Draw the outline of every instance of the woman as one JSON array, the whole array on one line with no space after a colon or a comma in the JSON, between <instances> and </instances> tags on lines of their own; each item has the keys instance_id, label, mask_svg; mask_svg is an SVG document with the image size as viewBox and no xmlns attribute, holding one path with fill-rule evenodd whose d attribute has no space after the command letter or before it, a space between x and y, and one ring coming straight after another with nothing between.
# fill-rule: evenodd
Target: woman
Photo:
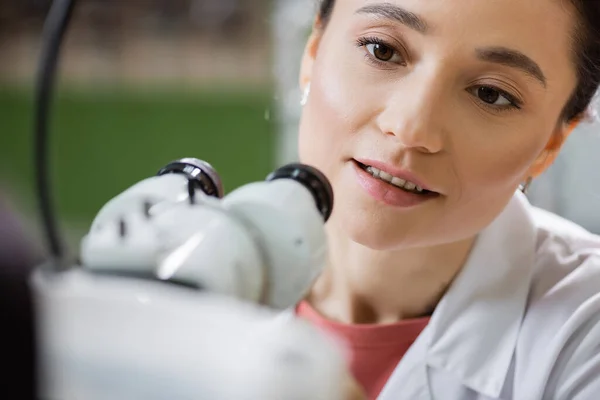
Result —
<instances>
[{"instance_id":1,"label":"woman","mask_svg":"<svg viewBox=\"0 0 600 400\"><path fill-rule=\"evenodd\" d=\"M300 82L305 92L299 138L300 161L319 167L331 180L336 196L335 210L327 226L330 249L330 263L296 312L348 343L350 368L371 399L600 399L600 239L569 222L530 206L519 190L549 166L575 125L583 119L600 80L600 3L575 0L499 0L495 1L401 0L323 0L303 57Z\"/></svg>"}]
</instances>

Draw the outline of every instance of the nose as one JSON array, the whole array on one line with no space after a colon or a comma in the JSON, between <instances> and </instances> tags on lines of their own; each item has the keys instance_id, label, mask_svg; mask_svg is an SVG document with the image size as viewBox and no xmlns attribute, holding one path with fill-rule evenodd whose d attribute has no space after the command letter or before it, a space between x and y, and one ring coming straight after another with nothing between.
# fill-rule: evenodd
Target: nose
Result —
<instances>
[{"instance_id":1,"label":"nose","mask_svg":"<svg viewBox=\"0 0 600 400\"><path fill-rule=\"evenodd\" d=\"M378 126L382 133L395 137L403 147L413 149L425 153L437 153L443 149L443 117L445 110L443 106L443 89L441 84L433 79L414 78L406 77L406 81L402 82L393 89L393 93L385 99L384 105L377 118ZM414 82L407 83L408 79Z\"/></svg>"}]
</instances>

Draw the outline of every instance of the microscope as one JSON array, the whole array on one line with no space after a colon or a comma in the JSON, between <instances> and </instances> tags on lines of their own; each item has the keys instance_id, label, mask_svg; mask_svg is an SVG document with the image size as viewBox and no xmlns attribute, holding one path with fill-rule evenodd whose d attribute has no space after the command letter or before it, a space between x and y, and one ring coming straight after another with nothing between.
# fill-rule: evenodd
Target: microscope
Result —
<instances>
[{"instance_id":1,"label":"microscope","mask_svg":"<svg viewBox=\"0 0 600 400\"><path fill-rule=\"evenodd\" d=\"M333 195L328 181L317 169L301 164L290 164L276 170L263 181L244 185L223 197L220 179L209 163L186 157L169 164L154 176L139 182L107 203L99 212L81 243L79 265L59 273L40 268L32 278L38 304L42 394L49 399L197 399L268 400L298 399L327 400L344 399L345 364L339 344L304 321L294 318L293 308L319 274L326 260L326 240L323 226L332 211Z\"/></svg>"},{"instance_id":2,"label":"microscope","mask_svg":"<svg viewBox=\"0 0 600 400\"><path fill-rule=\"evenodd\" d=\"M48 153L49 108L60 47L74 7L74 0L54 0L45 22L35 97L34 134L35 185L50 258L31 275L31 287L36 306L39 398L46 400L163 400L347 400L352 390L340 343L294 315L294 308L323 268L327 254L324 226L333 209L333 194L329 182L319 170L304 164L290 164L274 170L265 180L249 183L224 196L220 177L208 162L188 157L168 163L156 173L119 194L101 208L81 241L76 261L68 259L61 243L52 202Z\"/></svg>"}]
</instances>

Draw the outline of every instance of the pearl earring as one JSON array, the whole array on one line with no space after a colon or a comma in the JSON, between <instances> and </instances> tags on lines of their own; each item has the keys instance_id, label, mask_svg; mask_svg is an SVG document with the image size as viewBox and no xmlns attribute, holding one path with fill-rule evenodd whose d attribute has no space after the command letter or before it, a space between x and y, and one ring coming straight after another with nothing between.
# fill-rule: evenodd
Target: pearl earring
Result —
<instances>
[{"instance_id":1,"label":"pearl earring","mask_svg":"<svg viewBox=\"0 0 600 400\"><path fill-rule=\"evenodd\" d=\"M307 103L308 97L310 93L310 82L305 86L302 97L300 102L301 106L303 106Z\"/></svg>"}]
</instances>

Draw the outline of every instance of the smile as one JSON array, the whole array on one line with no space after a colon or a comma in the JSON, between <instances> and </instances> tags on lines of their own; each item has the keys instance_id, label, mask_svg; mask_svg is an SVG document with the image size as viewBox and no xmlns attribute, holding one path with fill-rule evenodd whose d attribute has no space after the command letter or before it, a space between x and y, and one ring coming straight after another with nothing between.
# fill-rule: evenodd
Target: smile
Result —
<instances>
[{"instance_id":1,"label":"smile","mask_svg":"<svg viewBox=\"0 0 600 400\"><path fill-rule=\"evenodd\" d=\"M373 177L390 184L401 189L410 193L421 195L432 195L437 193L425 189L421 187L415 183L409 181L398 177L393 176L390 174L377 168L357 162L358 166L362 169L367 172Z\"/></svg>"}]
</instances>

